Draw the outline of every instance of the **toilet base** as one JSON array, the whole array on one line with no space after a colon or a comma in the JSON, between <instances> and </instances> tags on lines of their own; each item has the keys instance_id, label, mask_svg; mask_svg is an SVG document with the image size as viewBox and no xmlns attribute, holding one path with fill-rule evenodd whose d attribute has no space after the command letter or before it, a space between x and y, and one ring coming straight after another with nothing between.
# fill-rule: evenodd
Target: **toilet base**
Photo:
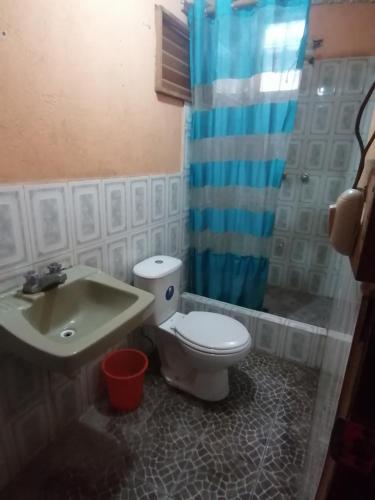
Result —
<instances>
[{"instance_id":1,"label":"toilet base","mask_svg":"<svg viewBox=\"0 0 375 500\"><path fill-rule=\"evenodd\" d=\"M167 369L162 366L161 371L163 377L168 384L205 401L215 402L225 399L229 393L228 369L208 372L192 372L186 377L181 377L175 376Z\"/></svg>"}]
</instances>

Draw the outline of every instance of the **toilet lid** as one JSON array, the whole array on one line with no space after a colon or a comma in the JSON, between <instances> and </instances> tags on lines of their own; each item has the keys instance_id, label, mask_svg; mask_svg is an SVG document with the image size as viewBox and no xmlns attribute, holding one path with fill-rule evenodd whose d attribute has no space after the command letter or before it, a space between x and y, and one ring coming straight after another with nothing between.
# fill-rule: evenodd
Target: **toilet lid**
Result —
<instances>
[{"instance_id":1,"label":"toilet lid","mask_svg":"<svg viewBox=\"0 0 375 500\"><path fill-rule=\"evenodd\" d=\"M179 319L175 326L176 330L181 337L190 343L205 349L212 350L225 351L237 349L249 342L249 333L245 326L238 321L230 317L215 313L194 311Z\"/></svg>"}]
</instances>

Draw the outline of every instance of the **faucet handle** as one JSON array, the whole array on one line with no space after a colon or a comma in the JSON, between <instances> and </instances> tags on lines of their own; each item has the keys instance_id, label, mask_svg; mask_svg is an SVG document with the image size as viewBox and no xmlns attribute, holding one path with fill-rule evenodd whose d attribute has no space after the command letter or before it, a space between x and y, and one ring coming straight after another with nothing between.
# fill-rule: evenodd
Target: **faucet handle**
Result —
<instances>
[{"instance_id":1,"label":"faucet handle","mask_svg":"<svg viewBox=\"0 0 375 500\"><path fill-rule=\"evenodd\" d=\"M57 262L53 262L49 264L48 264L47 268L50 275L51 274L58 273L62 271L63 269L63 265Z\"/></svg>"}]
</instances>

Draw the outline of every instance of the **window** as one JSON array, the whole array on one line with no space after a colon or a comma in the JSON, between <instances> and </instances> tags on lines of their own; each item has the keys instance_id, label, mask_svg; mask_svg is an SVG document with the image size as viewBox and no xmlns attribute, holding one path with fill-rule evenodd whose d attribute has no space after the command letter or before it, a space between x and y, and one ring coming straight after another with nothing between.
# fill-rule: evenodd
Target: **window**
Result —
<instances>
[{"instance_id":1,"label":"window","mask_svg":"<svg viewBox=\"0 0 375 500\"><path fill-rule=\"evenodd\" d=\"M175 97L185 101L191 101L189 66L189 36L188 27L180 20L159 5L155 6L156 26L156 68L155 91L159 93Z\"/></svg>"}]
</instances>

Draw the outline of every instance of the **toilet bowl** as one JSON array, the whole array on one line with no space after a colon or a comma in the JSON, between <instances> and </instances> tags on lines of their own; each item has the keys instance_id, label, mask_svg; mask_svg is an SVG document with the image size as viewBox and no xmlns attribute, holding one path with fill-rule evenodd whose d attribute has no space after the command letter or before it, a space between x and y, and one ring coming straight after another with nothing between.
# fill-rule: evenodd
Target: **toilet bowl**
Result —
<instances>
[{"instance_id":1,"label":"toilet bowl","mask_svg":"<svg viewBox=\"0 0 375 500\"><path fill-rule=\"evenodd\" d=\"M218 401L225 398L229 394L228 367L232 366L244 359L251 347L251 337L245 326L233 318L220 314L208 312L196 311L185 314L177 312L181 266L182 262L178 259L166 256L154 256L134 266L134 285L155 294L154 310L148 324L154 325L156 345L161 359L161 372L167 383L206 401Z\"/></svg>"}]
</instances>

